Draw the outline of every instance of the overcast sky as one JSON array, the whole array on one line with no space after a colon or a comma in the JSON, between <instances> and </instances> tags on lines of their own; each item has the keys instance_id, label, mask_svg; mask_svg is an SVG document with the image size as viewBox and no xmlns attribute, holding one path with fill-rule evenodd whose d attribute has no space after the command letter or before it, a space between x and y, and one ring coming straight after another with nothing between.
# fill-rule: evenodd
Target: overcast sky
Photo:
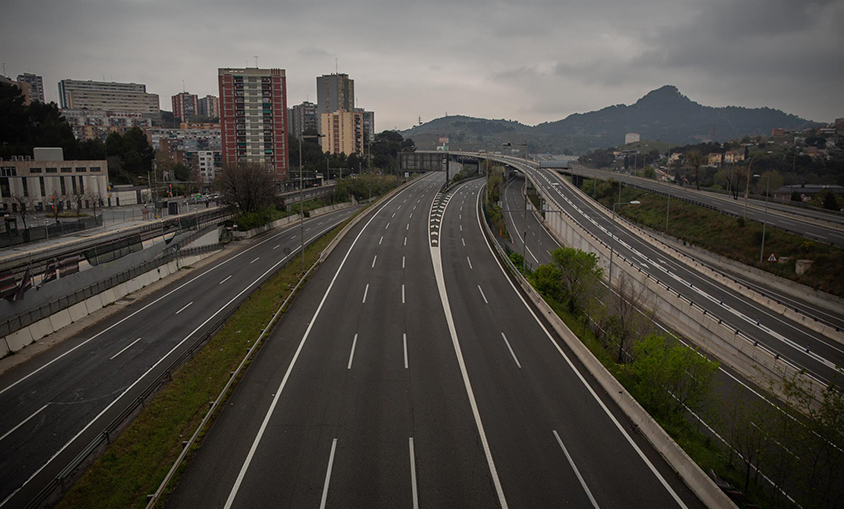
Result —
<instances>
[{"instance_id":1,"label":"overcast sky","mask_svg":"<svg viewBox=\"0 0 844 509\"><path fill-rule=\"evenodd\" d=\"M218 95L217 68L254 65L287 69L289 107L308 98L315 102L316 76L338 70L354 78L358 105L376 112L376 129L407 128L417 122L454 114L517 120L531 125L619 103L630 104L651 90L670 83L694 101L713 106L774 107L815 121L830 121L844 113L844 0L531 0L509 1L459 0L365 0L361 1L245 0L226 2L214 0L2 0L0 11L0 58L9 77L30 71L43 76L47 99L57 101L57 82L63 78L145 83L148 92L159 94L162 109L171 110L170 96L184 90L201 95Z\"/></svg>"}]
</instances>

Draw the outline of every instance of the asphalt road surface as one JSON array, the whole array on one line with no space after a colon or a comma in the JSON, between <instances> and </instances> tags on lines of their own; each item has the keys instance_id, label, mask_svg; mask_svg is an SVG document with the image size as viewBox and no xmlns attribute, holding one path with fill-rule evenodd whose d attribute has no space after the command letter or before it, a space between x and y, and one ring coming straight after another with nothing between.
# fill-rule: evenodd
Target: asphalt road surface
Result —
<instances>
[{"instance_id":1,"label":"asphalt road surface","mask_svg":"<svg viewBox=\"0 0 844 509\"><path fill-rule=\"evenodd\" d=\"M120 312L90 327L31 360L0 376L0 493L0 507L20 507L30 500L77 454L156 377L197 338L214 325L215 320L244 299L286 259L295 255L300 242L299 227L294 227L268 234L246 249L237 249L209 266L130 305ZM348 218L356 209L348 208L306 220L304 237L307 242Z\"/></svg>"},{"instance_id":2,"label":"asphalt road surface","mask_svg":"<svg viewBox=\"0 0 844 509\"><path fill-rule=\"evenodd\" d=\"M168 507L617 507L702 507L682 482L638 434L566 350L529 309L496 260L481 232L477 209L479 181L466 183L440 201L436 196L444 175L434 174L410 185L354 227L301 293L249 369L168 502ZM434 243L428 229L441 224L441 241ZM443 216L429 216L433 203Z\"/></svg>"},{"instance_id":3,"label":"asphalt road surface","mask_svg":"<svg viewBox=\"0 0 844 509\"><path fill-rule=\"evenodd\" d=\"M653 248L617 222L615 226L614 250L643 271L650 273L718 318L774 351L797 366L804 368L820 380L828 383L836 375L836 366L844 366L844 347L832 340L797 323L787 319L757 304L748 302L745 297L721 286L720 282L711 280L706 276ZM529 171L558 206L570 214L582 226L609 245L613 227L611 221L593 200L582 197L568 188L568 184L558 173L526 166L522 163L513 163L523 170Z\"/></svg>"}]
</instances>

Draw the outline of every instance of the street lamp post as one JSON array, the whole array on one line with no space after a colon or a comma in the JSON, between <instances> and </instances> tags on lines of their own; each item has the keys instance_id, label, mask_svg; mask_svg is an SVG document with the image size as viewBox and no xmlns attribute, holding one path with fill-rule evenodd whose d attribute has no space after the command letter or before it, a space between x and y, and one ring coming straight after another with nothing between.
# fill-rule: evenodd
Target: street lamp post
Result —
<instances>
[{"instance_id":1,"label":"street lamp post","mask_svg":"<svg viewBox=\"0 0 844 509\"><path fill-rule=\"evenodd\" d=\"M765 204L763 220L763 232L760 253L760 265L764 259L764 251L766 230L767 216L767 211L768 199L770 180L770 175L765 175L764 177L766 180L766 187Z\"/></svg>"},{"instance_id":2,"label":"street lamp post","mask_svg":"<svg viewBox=\"0 0 844 509\"><path fill-rule=\"evenodd\" d=\"M613 261L614 251L616 224L616 210L621 206L629 204L637 205L641 203L637 200L633 200L633 201L622 203L620 201L614 204L612 208L612 229L610 243L610 247L611 251L610 254L609 277L609 287L612 288L612 283Z\"/></svg>"},{"instance_id":3,"label":"street lamp post","mask_svg":"<svg viewBox=\"0 0 844 509\"><path fill-rule=\"evenodd\" d=\"M299 195L300 203L300 246L302 265L302 274L305 275L305 261L304 238L304 219L305 219L303 211L304 196L303 175L303 164L302 155L303 149L302 140L303 138L314 139L325 137L326 136L321 134L313 135L304 135L300 134L299 139L299 181L300 191Z\"/></svg>"},{"instance_id":4,"label":"street lamp post","mask_svg":"<svg viewBox=\"0 0 844 509\"><path fill-rule=\"evenodd\" d=\"M751 177L751 169L752 163L756 156L753 156L750 160L748 166L747 179L747 183L745 197L744 220L748 219L747 218L747 214L749 197L749 189Z\"/></svg>"}]
</instances>

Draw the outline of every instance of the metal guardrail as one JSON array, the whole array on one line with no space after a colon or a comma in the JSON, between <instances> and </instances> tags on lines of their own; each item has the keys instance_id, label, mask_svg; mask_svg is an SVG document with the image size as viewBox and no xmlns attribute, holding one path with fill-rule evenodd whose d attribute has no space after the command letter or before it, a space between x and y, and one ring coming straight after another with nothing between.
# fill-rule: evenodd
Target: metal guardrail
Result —
<instances>
[{"instance_id":1,"label":"metal guardrail","mask_svg":"<svg viewBox=\"0 0 844 509\"><path fill-rule=\"evenodd\" d=\"M37 308L19 313L0 323L0 337L4 337L87 299L102 292L115 287L140 275L157 268L176 259L222 249L222 245L216 244L171 252L143 263L137 266L80 289L70 294L41 305Z\"/></svg>"}]
</instances>

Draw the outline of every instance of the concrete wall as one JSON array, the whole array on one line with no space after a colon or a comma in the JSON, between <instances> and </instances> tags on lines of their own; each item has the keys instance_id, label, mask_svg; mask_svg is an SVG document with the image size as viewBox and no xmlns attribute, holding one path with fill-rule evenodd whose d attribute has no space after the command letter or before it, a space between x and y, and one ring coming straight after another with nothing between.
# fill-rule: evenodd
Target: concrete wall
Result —
<instances>
[{"instance_id":1,"label":"concrete wall","mask_svg":"<svg viewBox=\"0 0 844 509\"><path fill-rule=\"evenodd\" d=\"M531 302L546 319L556 333L566 344L603 389L634 425L637 431L642 434L695 494L707 507L718 507L737 508L731 500L664 430L585 346L548 305L538 292L515 270L511 270L521 288ZM503 263L510 263L506 255L495 241L486 223L484 222L486 234L493 242ZM563 350L558 347L558 351L567 358Z\"/></svg>"},{"instance_id":2,"label":"concrete wall","mask_svg":"<svg viewBox=\"0 0 844 509\"><path fill-rule=\"evenodd\" d=\"M233 232L234 238L247 239L276 228L299 221L300 215L296 214L272 222L260 227L254 228L245 232ZM333 211L354 206L354 204L347 202L328 206L316 209L310 211L310 218Z\"/></svg>"},{"instance_id":3,"label":"concrete wall","mask_svg":"<svg viewBox=\"0 0 844 509\"><path fill-rule=\"evenodd\" d=\"M614 257L614 281L616 285L621 273L625 274L636 290L644 289L646 302L652 303L656 316L660 321L690 340L701 349L734 369L747 379L756 381L761 387L767 387L771 379L776 380L801 372L795 366L762 345L757 345L742 333L728 326L654 277L644 272L616 253ZM606 276L609 266L609 247L584 229L551 201L547 196L542 196L547 203L548 211L544 223L561 244L597 254ZM811 378L800 375L811 384L816 392L823 388Z\"/></svg>"},{"instance_id":4,"label":"concrete wall","mask_svg":"<svg viewBox=\"0 0 844 509\"><path fill-rule=\"evenodd\" d=\"M787 318L827 337L840 344L844 344L844 332L809 317L793 308L781 303L777 300L722 274L715 270L711 266L717 267L724 271L736 273L742 277L773 288L794 298L808 302L817 307L839 314L844 310L844 300L832 295L823 293L794 282L692 246L683 246L676 240L630 222L618 215L618 220L642 239L656 249L673 258L683 257L686 263L726 287L755 302ZM590 199L583 191L573 186L567 186L585 199ZM686 251L694 252L694 257L688 255Z\"/></svg>"},{"instance_id":5,"label":"concrete wall","mask_svg":"<svg viewBox=\"0 0 844 509\"><path fill-rule=\"evenodd\" d=\"M83 270L83 265L87 266L87 262L80 262L80 272L48 283L38 290L34 288L26 292L23 300L16 302L11 302L0 298L0 322L20 313L34 309L45 304L73 293L78 290L140 265L144 262L150 260L163 252L166 246L163 242L159 241L148 248L91 268Z\"/></svg>"},{"instance_id":6,"label":"concrete wall","mask_svg":"<svg viewBox=\"0 0 844 509\"><path fill-rule=\"evenodd\" d=\"M133 292L178 271L180 266L189 266L206 257L212 255L215 251L211 251L199 255L187 257L170 262L146 273L140 275L115 287L93 296L86 300L54 314L5 337L0 340L0 358L6 355L11 351L16 351L77 321L116 301Z\"/></svg>"}]
</instances>

